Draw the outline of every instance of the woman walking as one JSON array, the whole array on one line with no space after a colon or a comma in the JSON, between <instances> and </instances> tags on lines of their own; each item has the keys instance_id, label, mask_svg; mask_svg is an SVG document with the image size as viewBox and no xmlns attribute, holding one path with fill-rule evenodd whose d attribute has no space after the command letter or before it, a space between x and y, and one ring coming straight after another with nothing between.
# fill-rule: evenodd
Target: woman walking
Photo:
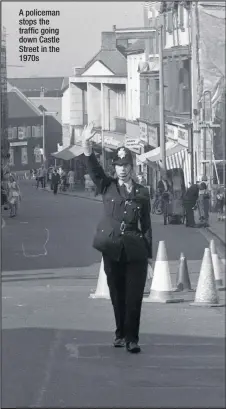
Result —
<instances>
[{"instance_id":1,"label":"woman walking","mask_svg":"<svg viewBox=\"0 0 226 409\"><path fill-rule=\"evenodd\" d=\"M103 199L104 207L104 216L97 228L92 246L102 253L105 270L115 317L116 326L114 347L125 347L129 353L139 353L141 349L139 345L139 332L141 308L147 273L148 261L151 265L152 253L152 233L150 215L150 199L148 189L132 180L133 162L132 153L125 147L117 148L113 162L116 178L106 175L92 150L90 139L94 136L93 125L84 128L82 137L87 170Z\"/></svg>"},{"instance_id":2,"label":"woman walking","mask_svg":"<svg viewBox=\"0 0 226 409\"><path fill-rule=\"evenodd\" d=\"M8 199L10 210L10 217L15 217L17 214L19 206L19 201L21 200L21 196L19 187L13 175L10 175L9 178L8 186L9 188L9 194Z\"/></svg>"}]
</instances>

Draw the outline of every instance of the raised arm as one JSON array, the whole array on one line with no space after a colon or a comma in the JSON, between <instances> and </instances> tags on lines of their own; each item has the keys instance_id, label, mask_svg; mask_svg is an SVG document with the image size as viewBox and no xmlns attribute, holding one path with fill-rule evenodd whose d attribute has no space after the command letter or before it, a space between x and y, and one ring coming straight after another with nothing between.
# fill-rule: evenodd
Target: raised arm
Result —
<instances>
[{"instance_id":1,"label":"raised arm","mask_svg":"<svg viewBox=\"0 0 226 409\"><path fill-rule=\"evenodd\" d=\"M93 131L93 125L91 124L85 127L82 135L83 145L85 160L88 172L89 175L94 183L97 187L99 193L102 194L106 188L111 182L112 178L108 177L105 173L102 167L99 163L94 153L93 154L92 146L90 141L93 136L95 135L95 131Z\"/></svg>"}]
</instances>

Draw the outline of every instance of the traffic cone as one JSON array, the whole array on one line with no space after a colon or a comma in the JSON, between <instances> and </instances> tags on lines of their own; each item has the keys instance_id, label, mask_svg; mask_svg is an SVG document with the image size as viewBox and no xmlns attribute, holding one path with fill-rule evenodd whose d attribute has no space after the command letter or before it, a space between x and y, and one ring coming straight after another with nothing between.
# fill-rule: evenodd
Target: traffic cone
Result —
<instances>
[{"instance_id":1,"label":"traffic cone","mask_svg":"<svg viewBox=\"0 0 226 409\"><path fill-rule=\"evenodd\" d=\"M178 271L177 275L176 284L177 282L175 291L194 291L191 287L191 286L188 269L187 262L186 258L183 253L181 253L180 258L180 262Z\"/></svg>"},{"instance_id":2,"label":"traffic cone","mask_svg":"<svg viewBox=\"0 0 226 409\"><path fill-rule=\"evenodd\" d=\"M159 243L152 282L150 293L149 297L145 298L144 302L172 303L180 302L185 301L182 299L177 299L173 297L173 292L170 274L169 267L165 245L164 241L160 241Z\"/></svg>"},{"instance_id":3,"label":"traffic cone","mask_svg":"<svg viewBox=\"0 0 226 409\"><path fill-rule=\"evenodd\" d=\"M102 257L100 268L98 280L96 289L95 293L91 293L89 298L95 298L110 299L109 288L108 289L107 278L104 270L104 266L103 259Z\"/></svg>"},{"instance_id":4,"label":"traffic cone","mask_svg":"<svg viewBox=\"0 0 226 409\"><path fill-rule=\"evenodd\" d=\"M152 268L149 264L148 266L147 275L144 291L144 295L148 295L150 294L151 282L153 271L152 272Z\"/></svg>"},{"instance_id":5,"label":"traffic cone","mask_svg":"<svg viewBox=\"0 0 226 409\"><path fill-rule=\"evenodd\" d=\"M223 282L221 276L221 265L220 260L218 254L216 250L215 242L216 241L212 240L210 242L210 247L212 258L214 274L215 278L215 282L218 290L225 290L226 288L226 287L223 287Z\"/></svg>"},{"instance_id":6,"label":"traffic cone","mask_svg":"<svg viewBox=\"0 0 226 409\"><path fill-rule=\"evenodd\" d=\"M205 248L204 254L203 258L199 277L194 302L189 305L196 306L219 307L224 305L219 303L218 293L217 292L214 274L211 253L209 248Z\"/></svg>"}]
</instances>

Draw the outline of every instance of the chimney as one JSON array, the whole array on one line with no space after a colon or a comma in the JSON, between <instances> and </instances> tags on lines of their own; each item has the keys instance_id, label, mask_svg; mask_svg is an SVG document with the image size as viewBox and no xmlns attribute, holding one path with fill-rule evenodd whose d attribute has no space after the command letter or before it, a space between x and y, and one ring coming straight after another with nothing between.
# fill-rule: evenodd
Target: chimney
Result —
<instances>
[{"instance_id":1,"label":"chimney","mask_svg":"<svg viewBox=\"0 0 226 409\"><path fill-rule=\"evenodd\" d=\"M115 32L102 32L101 35L101 49L104 50L110 51L111 50L116 50L116 36Z\"/></svg>"},{"instance_id":2,"label":"chimney","mask_svg":"<svg viewBox=\"0 0 226 409\"><path fill-rule=\"evenodd\" d=\"M83 70L83 67L74 67L73 66L74 76L80 76Z\"/></svg>"}]
</instances>

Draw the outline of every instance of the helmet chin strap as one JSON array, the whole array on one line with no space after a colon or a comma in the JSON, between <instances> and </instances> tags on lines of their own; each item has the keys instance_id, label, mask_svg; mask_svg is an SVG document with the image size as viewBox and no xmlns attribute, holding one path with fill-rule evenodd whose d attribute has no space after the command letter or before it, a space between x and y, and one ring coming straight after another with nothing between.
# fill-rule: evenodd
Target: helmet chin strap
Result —
<instances>
[{"instance_id":1,"label":"helmet chin strap","mask_svg":"<svg viewBox=\"0 0 226 409\"><path fill-rule=\"evenodd\" d=\"M126 177L121 178L123 177L119 177L120 180L128 182L126 181L129 181L131 179L132 179L130 172L132 171L129 170L125 176Z\"/></svg>"}]
</instances>

